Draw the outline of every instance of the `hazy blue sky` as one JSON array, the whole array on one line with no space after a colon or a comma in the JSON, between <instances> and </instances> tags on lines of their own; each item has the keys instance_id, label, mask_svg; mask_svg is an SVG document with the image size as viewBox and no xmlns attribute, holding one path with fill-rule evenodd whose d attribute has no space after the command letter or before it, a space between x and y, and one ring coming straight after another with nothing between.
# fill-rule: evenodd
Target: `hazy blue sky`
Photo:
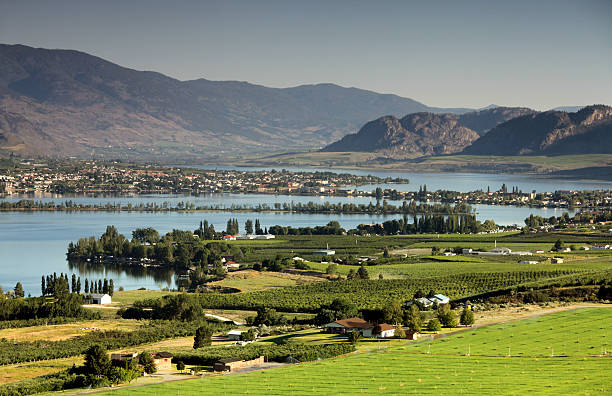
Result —
<instances>
[{"instance_id":1,"label":"hazy blue sky","mask_svg":"<svg viewBox=\"0 0 612 396\"><path fill-rule=\"evenodd\" d=\"M552 1L305 1L122 1L96 0L50 1L0 0L0 42L25 44L39 47L79 49L131 68L158 71L179 79L242 80L274 87L286 87L309 83L330 82L409 97L433 106L523 105L541 109L564 105L600 103L612 104L612 0Z\"/></svg>"}]
</instances>

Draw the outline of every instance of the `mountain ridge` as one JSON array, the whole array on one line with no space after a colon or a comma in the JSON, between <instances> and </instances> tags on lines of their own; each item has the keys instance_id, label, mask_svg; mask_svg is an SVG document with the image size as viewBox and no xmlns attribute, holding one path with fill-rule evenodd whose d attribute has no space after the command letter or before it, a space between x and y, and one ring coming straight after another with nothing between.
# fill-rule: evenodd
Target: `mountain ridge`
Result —
<instances>
[{"instance_id":1,"label":"mountain ridge","mask_svg":"<svg viewBox=\"0 0 612 396\"><path fill-rule=\"evenodd\" d=\"M604 105L589 105L576 112L570 112L553 110L521 116L502 123L474 142L462 152L465 154L480 155L542 155L612 153L612 107Z\"/></svg>"},{"instance_id":2,"label":"mountain ridge","mask_svg":"<svg viewBox=\"0 0 612 396\"><path fill-rule=\"evenodd\" d=\"M382 114L403 114L420 111L447 111L427 106L413 99L327 83L303 85L286 88L272 88L240 81L214 81L203 78L181 81L154 71L139 71L127 68L81 51L38 49L22 45L0 45L0 112L4 118L17 113L31 124L15 124L10 128L0 130L4 138L0 143L0 149L30 154L118 157L191 158L276 152L294 149L317 149L356 130L364 123ZM31 132L35 128L47 135L49 144L41 145L37 134ZM20 133L19 128L29 129L30 133ZM461 113L469 109L452 109Z\"/></svg>"},{"instance_id":3,"label":"mountain ridge","mask_svg":"<svg viewBox=\"0 0 612 396\"><path fill-rule=\"evenodd\" d=\"M459 152L500 123L520 115L534 113L532 109L520 108L493 107L489 109L465 113L460 115L447 113L438 114L423 112L409 114L401 119L391 116L384 116L365 124L357 133L348 135L320 150L327 152L358 151L363 152L377 152L384 156L396 159L411 158L430 155L451 154Z\"/></svg>"}]
</instances>

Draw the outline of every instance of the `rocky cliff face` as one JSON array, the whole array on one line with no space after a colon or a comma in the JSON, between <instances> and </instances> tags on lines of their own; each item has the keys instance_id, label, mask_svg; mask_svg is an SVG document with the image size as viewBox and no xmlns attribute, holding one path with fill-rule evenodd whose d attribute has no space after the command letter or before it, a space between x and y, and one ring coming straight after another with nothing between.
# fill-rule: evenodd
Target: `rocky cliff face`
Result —
<instances>
[{"instance_id":1,"label":"rocky cliff face","mask_svg":"<svg viewBox=\"0 0 612 396\"><path fill-rule=\"evenodd\" d=\"M535 113L533 109L518 107L495 107L495 108L479 111L465 113L458 117L459 122L469 128L477 132L481 136L487 133L487 132L501 123L520 116Z\"/></svg>"},{"instance_id":2,"label":"rocky cliff face","mask_svg":"<svg viewBox=\"0 0 612 396\"><path fill-rule=\"evenodd\" d=\"M462 115L452 114L414 113L406 116L400 120L392 116L385 116L364 125L358 133L345 136L344 138L324 148L323 151L349 151L376 152L383 156L397 159L417 157L427 155L450 154L460 152L487 131L501 122L521 114L532 113L532 110L523 108L497 108L467 113ZM474 129L470 128L466 124L471 125Z\"/></svg>"},{"instance_id":3,"label":"rocky cliff face","mask_svg":"<svg viewBox=\"0 0 612 396\"><path fill-rule=\"evenodd\" d=\"M466 148L464 152L468 154L489 155L557 154L612 153L612 107L601 105L588 106L577 112L571 113L560 111L550 111L518 117L501 124Z\"/></svg>"}]
</instances>

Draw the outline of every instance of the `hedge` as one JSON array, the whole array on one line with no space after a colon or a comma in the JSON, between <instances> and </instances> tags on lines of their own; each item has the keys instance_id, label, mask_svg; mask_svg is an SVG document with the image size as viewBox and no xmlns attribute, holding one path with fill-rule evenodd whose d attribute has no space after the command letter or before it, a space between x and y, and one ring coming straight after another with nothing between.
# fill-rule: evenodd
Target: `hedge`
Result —
<instances>
[{"instance_id":1,"label":"hedge","mask_svg":"<svg viewBox=\"0 0 612 396\"><path fill-rule=\"evenodd\" d=\"M233 358L239 358L245 360L251 360L263 355L270 361L285 362L289 358L293 358L301 362L329 358L355 351L355 347L351 344L346 343L334 344L312 345L296 343L290 343L282 345L263 345L255 343L246 346L224 347L211 347L192 352L175 353L173 362L181 361L187 364L206 366L213 365L215 361L222 359Z\"/></svg>"}]
</instances>

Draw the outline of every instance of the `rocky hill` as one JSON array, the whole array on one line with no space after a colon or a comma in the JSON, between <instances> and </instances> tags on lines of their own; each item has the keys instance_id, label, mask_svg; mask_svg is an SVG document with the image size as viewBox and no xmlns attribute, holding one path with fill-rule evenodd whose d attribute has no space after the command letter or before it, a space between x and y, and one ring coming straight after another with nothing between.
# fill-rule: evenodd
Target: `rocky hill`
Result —
<instances>
[{"instance_id":1,"label":"rocky hill","mask_svg":"<svg viewBox=\"0 0 612 396\"><path fill-rule=\"evenodd\" d=\"M382 114L403 114L420 111L443 111L407 98L329 84L307 85L284 89L277 89L235 81L212 81L206 80L180 81L158 73L132 70L78 51L38 49L20 45L0 45L0 149L28 154L43 154L164 159L170 161L230 156L242 153L269 152L321 147L354 131L366 122ZM453 109L461 113L466 109Z\"/></svg>"},{"instance_id":2,"label":"rocky hill","mask_svg":"<svg viewBox=\"0 0 612 396\"><path fill-rule=\"evenodd\" d=\"M612 107L601 105L586 106L579 111L572 113L561 111L550 111L526 115L512 119L499 125L477 140L464 150L465 154L487 155L566 154L612 153Z\"/></svg>"},{"instance_id":3,"label":"rocky hill","mask_svg":"<svg viewBox=\"0 0 612 396\"><path fill-rule=\"evenodd\" d=\"M501 123L523 115L536 113L533 109L518 107L502 107L496 106L496 107L484 110L466 113L459 116L458 121L463 125L477 132L481 136L487 133L487 132Z\"/></svg>"},{"instance_id":4,"label":"rocky hill","mask_svg":"<svg viewBox=\"0 0 612 396\"><path fill-rule=\"evenodd\" d=\"M449 154L460 152L478 138L499 123L523 114L531 114L533 110L522 108L512 108L496 107L490 109L466 113L462 115L452 114L412 113L399 120L392 116L385 116L365 124L358 133L348 135L336 142L326 147L321 151L334 152L352 151L367 152L377 152L382 156L396 159L411 158L427 155Z\"/></svg>"}]
</instances>

